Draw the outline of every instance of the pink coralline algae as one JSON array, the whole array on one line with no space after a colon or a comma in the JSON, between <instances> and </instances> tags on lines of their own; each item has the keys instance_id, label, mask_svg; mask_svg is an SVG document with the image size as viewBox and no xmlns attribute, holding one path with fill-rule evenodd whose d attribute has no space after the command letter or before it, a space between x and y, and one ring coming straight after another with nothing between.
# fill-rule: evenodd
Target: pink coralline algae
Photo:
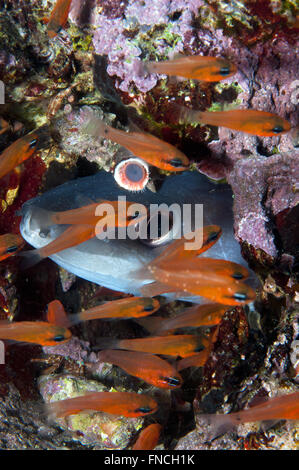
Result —
<instances>
[{"instance_id":1,"label":"pink coralline algae","mask_svg":"<svg viewBox=\"0 0 299 470\"><path fill-rule=\"evenodd\" d=\"M96 54L108 55L108 74L116 77L116 87L125 92L130 92L134 85L140 92L146 92L152 89L157 83L157 76L145 74L141 64L143 58L163 58L183 51L185 41L192 27L192 20L204 2L200 0L195 0L187 2L176 0L162 2L158 0L130 0L123 12L123 17L108 17L106 12L100 12L95 18L95 30L93 41Z\"/></svg>"},{"instance_id":2,"label":"pink coralline algae","mask_svg":"<svg viewBox=\"0 0 299 470\"><path fill-rule=\"evenodd\" d=\"M295 210L299 203L299 193L298 189L299 173L298 156L289 154L272 155L268 158L263 157L242 159L236 162L233 170L228 178L234 193L235 235L241 241L246 241L254 247L262 249L269 255L275 258L278 254L277 239L284 224L279 223L281 219L279 215L286 211ZM285 252L296 255L294 246L289 244L285 248ZM290 225L288 230L293 230ZM279 240L282 245L284 240ZM282 231L285 237L287 235Z\"/></svg>"}]
</instances>

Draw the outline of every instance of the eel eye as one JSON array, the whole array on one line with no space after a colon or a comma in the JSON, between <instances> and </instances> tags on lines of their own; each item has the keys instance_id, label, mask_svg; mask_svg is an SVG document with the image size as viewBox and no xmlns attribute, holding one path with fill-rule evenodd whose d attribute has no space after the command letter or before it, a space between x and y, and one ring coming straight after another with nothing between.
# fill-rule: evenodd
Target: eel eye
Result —
<instances>
[{"instance_id":1,"label":"eel eye","mask_svg":"<svg viewBox=\"0 0 299 470\"><path fill-rule=\"evenodd\" d=\"M149 180L149 167L147 163L137 158L130 158L121 162L115 167L114 174L114 178L118 185L130 191L142 191L146 186Z\"/></svg>"}]
</instances>

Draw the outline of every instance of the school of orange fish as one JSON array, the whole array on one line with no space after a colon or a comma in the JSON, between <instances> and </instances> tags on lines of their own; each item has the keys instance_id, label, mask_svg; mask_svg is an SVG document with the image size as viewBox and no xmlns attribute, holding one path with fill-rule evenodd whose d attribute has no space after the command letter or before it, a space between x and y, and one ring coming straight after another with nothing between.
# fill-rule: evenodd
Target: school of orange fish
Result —
<instances>
[{"instance_id":1,"label":"school of orange fish","mask_svg":"<svg viewBox=\"0 0 299 470\"><path fill-rule=\"evenodd\" d=\"M47 321L0 322L0 339L26 342L52 346L69 340L72 334L69 328L76 323L94 319L133 318L149 330L150 336L143 338L115 340L99 339L100 360L113 364L154 386L171 390L183 385L179 371L189 367L203 367L217 336L217 327L207 338L192 334L175 334L176 330L183 327L217 326L230 306L247 304L255 299L255 291L244 282L248 276L248 272L244 267L228 261L200 257L201 253L209 249L221 237L221 228L217 226L208 226L203 229L203 243L200 250L184 251L184 239L174 241L153 261L142 269L150 274L156 281L144 287L142 293L148 297L131 297L109 302L79 313L68 316L60 302L56 300L49 304ZM62 223L71 225L57 239L40 249L22 253L24 242L20 235L6 234L0 236L0 261L17 254L34 261L48 256L92 238L95 232L95 227L100 218L95 215L96 203L74 210L48 214L48 225ZM91 115L85 127L86 133L97 137L101 136L118 143L149 164L161 169L175 172L186 170L190 164L187 156L171 145L152 135L142 132L125 132L113 128ZM153 398L144 394L121 392L92 392L83 396L47 404L48 414L56 416L65 416L85 410L96 410L129 417L144 416L157 412L158 404ZM199 111L178 107L178 118L185 121L198 122L214 126L222 126L238 131L261 136L277 136L290 130L290 123L275 114L251 109L244 109L219 112ZM145 69L151 73L164 74L206 81L218 81L234 74L237 68L225 59L214 57L191 56L167 61L145 63ZM275 419L299 419L299 391L280 397L271 398L267 402L243 411L226 415L206 415L207 419L217 428L228 428L239 423ZM43 147L48 134L43 126L31 132L13 143L0 156L0 179ZM158 317L148 321L147 317L159 309L159 301L152 297L170 292L199 295L208 299L211 303L193 306L174 318L168 319ZM50 38L54 38L66 25L72 0L58 0L48 21L47 32ZM162 426L156 423L148 426L141 432L133 449L153 449L158 442ZM181 357L175 366L158 355ZM129 221L119 213L115 226L127 225Z\"/></svg>"}]
</instances>

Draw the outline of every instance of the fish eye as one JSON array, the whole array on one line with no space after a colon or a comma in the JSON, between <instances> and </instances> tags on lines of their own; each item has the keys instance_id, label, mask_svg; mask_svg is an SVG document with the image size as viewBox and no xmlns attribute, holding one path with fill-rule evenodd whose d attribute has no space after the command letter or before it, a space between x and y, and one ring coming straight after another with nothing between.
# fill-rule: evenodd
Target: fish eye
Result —
<instances>
[{"instance_id":1,"label":"fish eye","mask_svg":"<svg viewBox=\"0 0 299 470\"><path fill-rule=\"evenodd\" d=\"M233 296L234 299L240 301L246 301L248 298L246 293L240 292L236 292Z\"/></svg>"},{"instance_id":2,"label":"fish eye","mask_svg":"<svg viewBox=\"0 0 299 470\"><path fill-rule=\"evenodd\" d=\"M13 252L17 251L18 247L16 246L12 246L8 248L7 247L6 253L15 253Z\"/></svg>"},{"instance_id":3,"label":"fish eye","mask_svg":"<svg viewBox=\"0 0 299 470\"><path fill-rule=\"evenodd\" d=\"M240 272L237 272L233 273L232 277L237 280L240 280L244 278L243 274Z\"/></svg>"},{"instance_id":4,"label":"fish eye","mask_svg":"<svg viewBox=\"0 0 299 470\"><path fill-rule=\"evenodd\" d=\"M194 349L194 352L200 352L205 348L201 345L199 345L199 347L198 345L196 349Z\"/></svg>"},{"instance_id":5,"label":"fish eye","mask_svg":"<svg viewBox=\"0 0 299 470\"><path fill-rule=\"evenodd\" d=\"M162 380L166 382L170 385L172 386L176 386L180 385L180 380L178 378L174 377L162 377Z\"/></svg>"},{"instance_id":6,"label":"fish eye","mask_svg":"<svg viewBox=\"0 0 299 470\"><path fill-rule=\"evenodd\" d=\"M272 132L276 133L277 134L278 134L284 131L284 128L283 127L278 125L279 126L275 126L272 130Z\"/></svg>"},{"instance_id":7,"label":"fish eye","mask_svg":"<svg viewBox=\"0 0 299 470\"><path fill-rule=\"evenodd\" d=\"M176 158L174 160L173 158L170 162L170 164L174 167L178 167L185 166L180 159Z\"/></svg>"},{"instance_id":8,"label":"fish eye","mask_svg":"<svg viewBox=\"0 0 299 470\"><path fill-rule=\"evenodd\" d=\"M153 410L149 407L139 407L141 408L137 408L137 409L133 411L138 412L145 413L149 413Z\"/></svg>"},{"instance_id":9,"label":"fish eye","mask_svg":"<svg viewBox=\"0 0 299 470\"><path fill-rule=\"evenodd\" d=\"M30 141L29 144L29 148L34 148L35 147L37 143L37 139L34 139Z\"/></svg>"},{"instance_id":10,"label":"fish eye","mask_svg":"<svg viewBox=\"0 0 299 470\"><path fill-rule=\"evenodd\" d=\"M225 67L221 67L220 71L219 71L221 75L226 76L230 73L230 67L228 66L223 66Z\"/></svg>"},{"instance_id":11,"label":"fish eye","mask_svg":"<svg viewBox=\"0 0 299 470\"><path fill-rule=\"evenodd\" d=\"M61 342L61 341L65 340L65 339L64 335L57 335L52 339L57 342Z\"/></svg>"},{"instance_id":12,"label":"fish eye","mask_svg":"<svg viewBox=\"0 0 299 470\"><path fill-rule=\"evenodd\" d=\"M219 234L219 232L213 232L208 236L207 243L209 243L217 239Z\"/></svg>"}]
</instances>

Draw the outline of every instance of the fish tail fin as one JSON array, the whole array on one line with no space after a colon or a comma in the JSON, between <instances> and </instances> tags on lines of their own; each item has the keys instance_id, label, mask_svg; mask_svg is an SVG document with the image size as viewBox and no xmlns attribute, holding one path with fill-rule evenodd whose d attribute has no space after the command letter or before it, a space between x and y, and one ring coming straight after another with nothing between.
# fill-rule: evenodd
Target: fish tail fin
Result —
<instances>
[{"instance_id":1,"label":"fish tail fin","mask_svg":"<svg viewBox=\"0 0 299 470\"><path fill-rule=\"evenodd\" d=\"M138 63L136 60L135 64L136 72L138 77L143 77L148 74L151 73L150 69L147 65L151 63L146 61L140 61L139 59Z\"/></svg>"},{"instance_id":2,"label":"fish tail fin","mask_svg":"<svg viewBox=\"0 0 299 470\"><path fill-rule=\"evenodd\" d=\"M62 417L67 415L65 408L65 404L63 402L67 400L59 400L61 401L57 401L50 403L45 403L43 412L46 416L49 421L53 421L58 417Z\"/></svg>"},{"instance_id":3,"label":"fish tail fin","mask_svg":"<svg viewBox=\"0 0 299 470\"><path fill-rule=\"evenodd\" d=\"M109 132L110 127L101 119L93 112L89 111L86 117L86 123L83 127L82 130L84 133L89 135L95 138L104 137L107 132Z\"/></svg>"},{"instance_id":4,"label":"fish tail fin","mask_svg":"<svg viewBox=\"0 0 299 470\"><path fill-rule=\"evenodd\" d=\"M68 326L70 327L82 322L83 320L80 313L76 313L74 314L68 315Z\"/></svg>"},{"instance_id":5,"label":"fish tail fin","mask_svg":"<svg viewBox=\"0 0 299 470\"><path fill-rule=\"evenodd\" d=\"M16 255L17 256L21 257L21 260L19 266L21 270L25 270L30 268L37 264L44 259L44 257L40 255L39 250L29 250L27 251L21 252Z\"/></svg>"},{"instance_id":6,"label":"fish tail fin","mask_svg":"<svg viewBox=\"0 0 299 470\"><path fill-rule=\"evenodd\" d=\"M230 414L203 414L198 416L201 423L205 423L205 426L208 426L208 430L209 440L212 440L232 430L238 423Z\"/></svg>"},{"instance_id":7,"label":"fish tail fin","mask_svg":"<svg viewBox=\"0 0 299 470\"><path fill-rule=\"evenodd\" d=\"M203 112L195 110L193 110L184 106L179 105L175 103L174 102L171 106L171 107L175 113L176 113L178 122L180 122L184 124L192 124L196 123L203 122Z\"/></svg>"},{"instance_id":8,"label":"fish tail fin","mask_svg":"<svg viewBox=\"0 0 299 470\"><path fill-rule=\"evenodd\" d=\"M163 325L163 322L164 318L162 317L142 317L144 318L135 319L133 320L145 329L152 335L155 335L156 333L161 331L161 325Z\"/></svg>"},{"instance_id":9,"label":"fish tail fin","mask_svg":"<svg viewBox=\"0 0 299 470\"><path fill-rule=\"evenodd\" d=\"M110 349L121 349L119 345L120 340L112 338L102 337L98 337L97 340L97 345L94 346L93 349L95 351Z\"/></svg>"}]
</instances>

